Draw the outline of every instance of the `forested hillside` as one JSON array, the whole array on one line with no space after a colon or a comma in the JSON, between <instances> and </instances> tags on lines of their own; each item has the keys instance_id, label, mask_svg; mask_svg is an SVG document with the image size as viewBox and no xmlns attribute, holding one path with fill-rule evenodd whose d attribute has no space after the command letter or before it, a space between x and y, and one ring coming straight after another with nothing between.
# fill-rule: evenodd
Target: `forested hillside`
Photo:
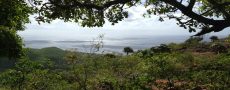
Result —
<instances>
[{"instance_id":1,"label":"forested hillside","mask_svg":"<svg viewBox=\"0 0 230 90\"><path fill-rule=\"evenodd\" d=\"M170 19L174 23L185 30L197 33L192 36L201 36L213 32L219 32L230 28L230 0L0 0L0 90L230 90L230 36L220 40L217 36L210 37L211 42L204 42L202 37L191 37L183 43L177 44L173 43L169 44L162 44L148 49L135 51L130 47L124 47L124 55L112 53L99 53L100 48L103 48L103 39L102 35L97 42L92 44L90 51L84 53L73 50L62 50L55 47L51 47L40 49L30 49L24 47L23 38L17 33L26 29L26 25L31 22L37 22L38 24L49 23L56 20L61 20L65 22L74 22L83 27L100 27L105 28L109 22L112 26L122 21L132 23L136 27L144 24L148 24L152 27L139 27L142 29L152 30L157 27L151 26L157 19L162 22ZM137 7L144 13L140 14L133 14L133 7ZM140 20L140 15L148 19L135 24L132 20ZM70 25L55 24L65 29ZM157 26L160 27L170 27L170 25L164 24ZM129 25L122 22L124 29ZM50 30L50 27L42 27L43 29ZM51 33L55 38L59 36L54 33ZM31 25L35 31L38 27ZM32 36L29 38L41 39ZM178 32L166 32L170 34ZM46 33L35 33L42 35ZM76 36L81 34L77 32ZM140 35L138 33L134 35Z\"/></svg>"},{"instance_id":2,"label":"forested hillside","mask_svg":"<svg viewBox=\"0 0 230 90\"><path fill-rule=\"evenodd\" d=\"M85 53L73 51L62 50L58 48L52 47L40 49L26 49L26 57L22 58L14 64L9 60L1 61L1 67L0 80L1 89L7 90L12 89L47 90L156 90L160 89L171 90L205 90L203 89L212 90L226 90L230 88L230 50L229 37L222 39L211 38L213 42L204 42L201 37L193 37L180 44L176 44L172 43L167 45L163 44L149 49L130 52L131 46L128 51L126 47L123 52L129 52L127 55L118 55L111 53L104 54L92 53ZM7 67L3 65L12 65Z\"/></svg>"}]
</instances>

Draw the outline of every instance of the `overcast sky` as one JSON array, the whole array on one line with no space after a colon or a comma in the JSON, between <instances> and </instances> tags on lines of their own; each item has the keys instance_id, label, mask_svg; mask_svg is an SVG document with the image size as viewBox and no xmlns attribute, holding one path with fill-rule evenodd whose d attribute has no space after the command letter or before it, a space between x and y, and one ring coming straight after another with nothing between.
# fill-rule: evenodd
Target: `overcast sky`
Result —
<instances>
[{"instance_id":1,"label":"overcast sky","mask_svg":"<svg viewBox=\"0 0 230 90\"><path fill-rule=\"evenodd\" d=\"M39 25L36 21L35 22L34 16L29 17L31 18L31 23L26 25L26 30L18 33L25 39L28 40L74 40L78 38L81 39L89 39L99 35L100 34L105 34L105 37L110 38L135 37L139 37L158 36L181 35L185 35L189 36L194 35L194 33L190 33L186 30L176 25L176 22L173 20L169 20L162 22L158 21L159 17L155 16L154 16L150 18L146 18L142 17L144 12L145 14L146 8L140 6L138 7L133 7L129 9L128 8L129 14L129 18L126 19L114 25L110 25L112 24L107 22L106 23L103 27L88 28L84 28L78 25L77 23L65 22L58 20L53 21L51 24L43 23ZM219 33L215 33L215 35L228 35L229 33L229 28Z\"/></svg>"}]
</instances>

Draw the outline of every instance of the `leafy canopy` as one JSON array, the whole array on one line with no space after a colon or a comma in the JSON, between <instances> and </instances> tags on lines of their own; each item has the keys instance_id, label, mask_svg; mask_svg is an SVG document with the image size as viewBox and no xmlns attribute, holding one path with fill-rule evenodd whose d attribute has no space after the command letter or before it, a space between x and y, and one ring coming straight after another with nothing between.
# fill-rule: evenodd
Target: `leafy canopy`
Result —
<instances>
[{"instance_id":1,"label":"leafy canopy","mask_svg":"<svg viewBox=\"0 0 230 90\"><path fill-rule=\"evenodd\" d=\"M0 25L0 57L9 57L10 59L17 58L23 55L23 50L22 46L23 46L21 37L18 35L17 35L15 30L12 30L8 28L2 27Z\"/></svg>"},{"instance_id":2,"label":"leafy canopy","mask_svg":"<svg viewBox=\"0 0 230 90\"><path fill-rule=\"evenodd\" d=\"M144 16L150 16L154 14L160 16L160 21L164 21L164 18L174 19L178 21L178 25L187 29L191 32L195 32L197 28L202 30L195 35L201 35L212 32L212 31L217 32L221 31L226 28L230 26L230 0L0 0L0 26L6 28L10 28L7 30L24 30L26 23L29 23L29 18L30 14L37 14L36 20L40 22L51 22L52 20L59 19L69 22L71 21L73 22L80 23L80 25L90 27L103 26L106 19L113 24L117 23L128 17L128 13L127 8L133 7L141 5L144 5L149 8ZM4 42L8 41L11 42L9 39L4 39Z\"/></svg>"},{"instance_id":3,"label":"leafy canopy","mask_svg":"<svg viewBox=\"0 0 230 90\"><path fill-rule=\"evenodd\" d=\"M128 56L129 53L133 53L134 52L132 48L130 47L126 47L123 49L123 53L124 51Z\"/></svg>"},{"instance_id":4,"label":"leafy canopy","mask_svg":"<svg viewBox=\"0 0 230 90\"><path fill-rule=\"evenodd\" d=\"M29 6L26 2L27 1L21 0L0 0L0 9L1 7L0 12L1 12L0 15L0 26L2 26L15 30L24 30L25 26L25 23L29 23L29 15L33 13L32 7Z\"/></svg>"},{"instance_id":5,"label":"leafy canopy","mask_svg":"<svg viewBox=\"0 0 230 90\"><path fill-rule=\"evenodd\" d=\"M164 21L164 18L174 19L178 21L178 25L187 29L191 32L195 32L198 27L202 31L196 34L198 35L202 35L213 31L216 32L220 31L230 26L230 0L45 0L46 2L39 0L30 0L38 11L39 15L37 18L38 21L47 22L57 19L61 19L65 21L71 21L79 23L83 26L93 27L97 26L101 26L105 23L105 19L106 19L113 24L117 23L123 19L128 17L128 12L126 8L132 7L140 5L144 5L151 9L147 10L145 16L154 14L160 16L160 21Z\"/></svg>"},{"instance_id":6,"label":"leafy canopy","mask_svg":"<svg viewBox=\"0 0 230 90\"><path fill-rule=\"evenodd\" d=\"M33 12L33 11L32 7L28 5L26 1L22 0L0 0L0 38L0 56L8 57L13 58L17 58L23 55L22 50L23 45L22 44L22 40L20 36L19 35L18 36L16 31L25 29L25 24L28 23L29 23L29 17Z\"/></svg>"}]
</instances>

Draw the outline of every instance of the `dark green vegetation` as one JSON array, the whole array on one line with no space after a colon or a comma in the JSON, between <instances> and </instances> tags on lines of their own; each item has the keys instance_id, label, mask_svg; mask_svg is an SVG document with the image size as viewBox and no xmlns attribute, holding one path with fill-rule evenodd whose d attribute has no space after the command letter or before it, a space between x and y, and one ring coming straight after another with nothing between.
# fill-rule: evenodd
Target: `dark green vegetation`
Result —
<instances>
[{"instance_id":1,"label":"dark green vegetation","mask_svg":"<svg viewBox=\"0 0 230 90\"><path fill-rule=\"evenodd\" d=\"M68 90L72 89L83 90L107 89L107 90L148 89L160 88L167 89L190 89L199 90L203 88L210 89L229 89L230 81L230 69L229 42L229 38L224 42L212 36L212 43L201 42L202 38L190 38L182 44L178 44L162 45L145 50L141 50L130 55L124 56L109 54L104 55L92 53L82 53L70 51L64 51L57 48L45 48L40 50L34 49L23 49L22 40L17 34L17 30L24 30L25 24L29 22L29 18L30 14L37 14L36 20L39 22L51 22L52 20L59 19L66 21L76 22L83 26L93 27L98 26L103 26L106 18L113 25L126 18L130 15L125 9L133 6L144 5L149 8L144 16L159 15L160 17L159 21L164 21L163 15L170 19L174 19L178 21L179 26L189 30L191 32L195 32L197 28L202 30L197 35L202 35L211 32L218 32L230 26L230 0L143 0L43 0L23 0L0 0L0 54L1 70L0 81L1 89L6 89L49 90L64 89ZM96 45L95 50L89 50L93 52L100 50L101 42L94 44ZM126 53L133 52L130 48L125 51ZM177 14L181 12L179 16Z\"/></svg>"},{"instance_id":2,"label":"dark green vegetation","mask_svg":"<svg viewBox=\"0 0 230 90\"><path fill-rule=\"evenodd\" d=\"M128 56L129 53L133 53L135 51L130 47L126 47L123 49L123 53L124 51Z\"/></svg>"},{"instance_id":3,"label":"dark green vegetation","mask_svg":"<svg viewBox=\"0 0 230 90\"><path fill-rule=\"evenodd\" d=\"M26 2L22 0L0 0L0 20L0 56L6 56L12 59L17 58L18 58L23 55L22 50L22 40L20 36L19 35L18 36L16 31L23 30L25 29L25 23L29 23L29 17L31 13L33 13L32 7L28 6Z\"/></svg>"},{"instance_id":4,"label":"dark green vegetation","mask_svg":"<svg viewBox=\"0 0 230 90\"><path fill-rule=\"evenodd\" d=\"M148 8L143 16L146 17L151 17L152 15L156 15L160 17L159 20L164 22L164 18L173 19L177 21L179 26L189 30L189 32L196 32L196 30L202 30L195 35L199 36L207 33L214 32L218 32L230 26L230 0L175 0L0 0L0 26L1 30L0 33L0 37L5 36L11 36L2 39L0 44L4 46L4 48L0 46L1 56L6 55L10 58L17 58L21 56L22 47L20 39L15 39L16 33L3 33L6 32L12 31L14 32L25 29L25 24L29 22L29 16L35 13L37 22L51 23L50 22L56 19L60 19L66 22L74 22L78 23L82 26L95 27L102 27L107 19L112 25L129 17L129 13L126 8L138 6L144 6ZM13 53L9 52L10 49L15 50ZM17 43L14 45L7 43ZM8 41L5 46L4 42ZM6 45L11 45L6 47ZM4 35L9 34L11 35Z\"/></svg>"},{"instance_id":5,"label":"dark green vegetation","mask_svg":"<svg viewBox=\"0 0 230 90\"><path fill-rule=\"evenodd\" d=\"M61 19L65 21L70 21L79 23L83 26L95 27L96 26L103 26L106 18L113 25L123 20L129 16L129 11L128 13L127 8L134 7L141 5L149 8L144 16L149 17L147 16L156 15L160 16L159 20L164 22L164 18L174 19L179 22L177 23L179 26L189 30L191 32L195 32L197 28L203 30L196 35L201 35L212 32L218 32L230 26L230 0L60 0L47 0L46 4L39 5L39 0L31 0L35 2L34 6L43 6L38 10L39 15L37 20L43 22L49 22L56 19Z\"/></svg>"},{"instance_id":6,"label":"dark green vegetation","mask_svg":"<svg viewBox=\"0 0 230 90\"><path fill-rule=\"evenodd\" d=\"M9 30L9 28L1 27L0 25L0 56L6 56L10 58L17 58L23 55L22 45L23 46L22 40L20 36L15 33L17 32L13 30Z\"/></svg>"},{"instance_id":7,"label":"dark green vegetation","mask_svg":"<svg viewBox=\"0 0 230 90\"><path fill-rule=\"evenodd\" d=\"M167 45L164 44L144 50L140 50L129 55L100 54L90 53L83 53L72 51L65 51L54 47L39 49L26 49L25 51L26 57L20 59L14 63L9 61L10 60L1 61L1 65L12 65L5 67L6 66L1 67L2 70L0 74L0 89L6 90L11 89L15 90L19 89L38 90L154 90L158 89L173 90L200 90L204 89L213 90L226 90L230 88L230 47L230 38L221 39L210 42L203 42L201 37L193 37L180 44L176 44L172 43ZM224 47L223 49L213 50L215 45L219 47Z\"/></svg>"}]
</instances>

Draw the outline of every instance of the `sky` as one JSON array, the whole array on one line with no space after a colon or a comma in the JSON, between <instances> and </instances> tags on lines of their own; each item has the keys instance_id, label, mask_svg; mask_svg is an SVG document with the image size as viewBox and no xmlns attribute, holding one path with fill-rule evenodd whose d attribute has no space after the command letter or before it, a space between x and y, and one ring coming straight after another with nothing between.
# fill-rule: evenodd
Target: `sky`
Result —
<instances>
[{"instance_id":1,"label":"sky","mask_svg":"<svg viewBox=\"0 0 230 90\"><path fill-rule=\"evenodd\" d=\"M190 33L186 30L176 25L176 21L172 20L167 20L163 22L158 21L159 16L153 16L150 18L144 18L143 15L146 11L147 9L142 6L137 6L139 7L134 7L127 9L129 12L129 17L118 23L119 24L112 25L108 22L107 21L103 27L86 28L88 27L84 28L73 22L64 22L61 20L55 20L49 24L47 23L43 23L39 25L35 20L33 15L30 18L32 23L26 24L26 30L24 31L19 32L19 36L20 34L24 39L25 40L57 40L55 41L59 40L61 41L66 40L85 39L87 40L97 36L101 34L105 34L105 38L130 38L134 37L138 38L156 36L167 36L180 35L191 36L195 34L196 33ZM208 36L213 35L228 35L230 30L229 28L221 32L212 34L208 34Z\"/></svg>"}]
</instances>

